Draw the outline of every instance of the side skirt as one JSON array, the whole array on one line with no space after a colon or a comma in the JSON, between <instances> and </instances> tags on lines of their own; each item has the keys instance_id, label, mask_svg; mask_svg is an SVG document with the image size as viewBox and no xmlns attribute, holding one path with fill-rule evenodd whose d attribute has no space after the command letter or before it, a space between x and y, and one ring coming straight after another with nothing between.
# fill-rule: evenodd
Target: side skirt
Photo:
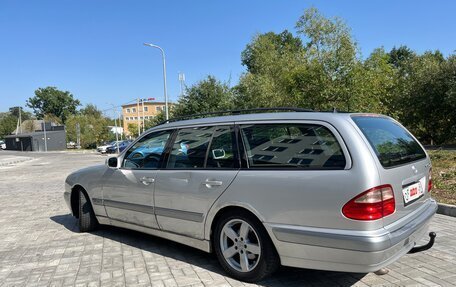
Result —
<instances>
[{"instance_id":1,"label":"side skirt","mask_svg":"<svg viewBox=\"0 0 456 287\"><path fill-rule=\"evenodd\" d=\"M190 237L174 233L164 231L144 226L138 225L117 220L109 218L102 216L96 216L100 224L116 226L141 232L166 239L204 251L210 253L211 251L211 246L210 241L197 239Z\"/></svg>"}]
</instances>

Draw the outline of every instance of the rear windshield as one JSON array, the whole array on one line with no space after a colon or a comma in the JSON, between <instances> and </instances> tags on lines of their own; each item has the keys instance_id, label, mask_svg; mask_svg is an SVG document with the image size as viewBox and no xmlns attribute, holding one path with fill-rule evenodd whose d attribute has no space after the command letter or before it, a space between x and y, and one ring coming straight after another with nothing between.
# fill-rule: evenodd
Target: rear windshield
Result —
<instances>
[{"instance_id":1,"label":"rear windshield","mask_svg":"<svg viewBox=\"0 0 456 287\"><path fill-rule=\"evenodd\" d=\"M425 158L426 154L416 140L412 137L410 133L393 121L387 118L377 117L356 116L352 118L367 139L374 150L379 160L383 167L388 168L404 164Z\"/></svg>"}]
</instances>

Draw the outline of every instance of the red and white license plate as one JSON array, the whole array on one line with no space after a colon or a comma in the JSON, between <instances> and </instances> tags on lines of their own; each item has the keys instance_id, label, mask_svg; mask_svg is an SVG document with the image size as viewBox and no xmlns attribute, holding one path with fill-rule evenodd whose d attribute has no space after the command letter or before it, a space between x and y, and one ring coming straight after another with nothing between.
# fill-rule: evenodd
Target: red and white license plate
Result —
<instances>
[{"instance_id":1,"label":"red and white license plate","mask_svg":"<svg viewBox=\"0 0 456 287\"><path fill-rule=\"evenodd\" d=\"M425 183L426 179L427 178L423 177L418 182L403 188L402 192L403 192L404 201L406 204L420 197L424 194L425 188Z\"/></svg>"}]
</instances>

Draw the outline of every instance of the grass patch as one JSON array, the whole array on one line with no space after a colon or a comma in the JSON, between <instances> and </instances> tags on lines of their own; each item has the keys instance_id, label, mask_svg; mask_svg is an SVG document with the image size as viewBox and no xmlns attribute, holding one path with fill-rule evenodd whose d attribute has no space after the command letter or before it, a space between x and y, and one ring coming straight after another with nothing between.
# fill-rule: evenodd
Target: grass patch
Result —
<instances>
[{"instance_id":1,"label":"grass patch","mask_svg":"<svg viewBox=\"0 0 456 287\"><path fill-rule=\"evenodd\" d=\"M434 150L428 152L431 158L432 164L432 168L433 190L431 191L432 195L438 202L456 205L456 151Z\"/></svg>"}]
</instances>

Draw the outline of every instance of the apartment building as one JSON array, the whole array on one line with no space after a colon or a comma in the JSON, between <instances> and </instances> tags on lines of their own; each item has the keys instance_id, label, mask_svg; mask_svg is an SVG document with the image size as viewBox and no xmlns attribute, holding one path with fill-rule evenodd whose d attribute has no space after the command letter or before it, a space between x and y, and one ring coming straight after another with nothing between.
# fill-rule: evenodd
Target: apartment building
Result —
<instances>
[{"instance_id":1,"label":"apartment building","mask_svg":"<svg viewBox=\"0 0 456 287\"><path fill-rule=\"evenodd\" d=\"M131 124L139 125L142 132L143 123L157 116L160 112L165 110L165 102L150 102L152 101L147 102L145 101L144 103L140 102L139 104L135 103L124 105L122 105L123 127L125 135L129 136L132 132L128 130L128 125ZM172 104L169 103L170 108Z\"/></svg>"}]
</instances>

